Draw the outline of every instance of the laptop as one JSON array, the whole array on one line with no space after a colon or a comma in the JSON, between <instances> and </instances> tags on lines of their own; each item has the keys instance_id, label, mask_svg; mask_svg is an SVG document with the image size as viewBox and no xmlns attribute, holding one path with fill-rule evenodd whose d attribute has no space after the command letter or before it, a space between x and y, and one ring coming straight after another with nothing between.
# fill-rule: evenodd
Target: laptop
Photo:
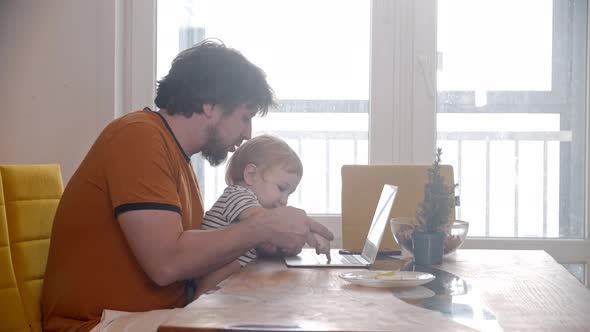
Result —
<instances>
[{"instance_id":1,"label":"laptop","mask_svg":"<svg viewBox=\"0 0 590 332\"><path fill-rule=\"evenodd\" d=\"M395 199L398 189L396 185L385 184L382 190L363 249L360 255L358 254L344 255L340 254L338 249L332 249L330 252L331 260L329 264L325 255L317 255L314 248L304 248L299 255L292 257L284 257L285 263L289 267L370 267L374 262L377 256L379 247L387 224L389 215Z\"/></svg>"}]
</instances>

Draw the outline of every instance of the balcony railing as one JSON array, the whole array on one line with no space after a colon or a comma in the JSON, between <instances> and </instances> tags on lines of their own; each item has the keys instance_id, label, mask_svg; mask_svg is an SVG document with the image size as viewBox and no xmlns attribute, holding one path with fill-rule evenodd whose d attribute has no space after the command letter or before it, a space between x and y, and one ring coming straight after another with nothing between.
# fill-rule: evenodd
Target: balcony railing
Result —
<instances>
[{"instance_id":1,"label":"balcony railing","mask_svg":"<svg viewBox=\"0 0 590 332\"><path fill-rule=\"evenodd\" d=\"M289 199L290 205L306 208L310 213L325 214L340 214L340 202L341 180L339 170L343 163L350 164L368 164L368 133L364 131L282 131L264 131L263 133L275 135L282 138L298 153L304 165L304 176L297 190ZM205 164L204 169L205 176L200 183L205 183L204 187L206 209L214 202L215 198L220 196L225 186L225 167L211 167ZM323 169L318 169L317 164L323 165Z\"/></svg>"},{"instance_id":2,"label":"balcony railing","mask_svg":"<svg viewBox=\"0 0 590 332\"><path fill-rule=\"evenodd\" d=\"M572 131L542 132L437 132L438 146L444 146L443 150L451 150L456 181L459 185L458 189L464 206L468 198L474 196L483 197L483 216L479 213L469 215L458 206L457 217L469 219L473 225L483 224L476 233L470 230L470 234L482 236L539 237L559 237L559 207L560 147L559 143L572 141ZM491 232L491 198L505 195L512 196L513 206L494 206L495 209L512 210L512 230L495 233ZM541 183L541 200L529 197L530 201L524 201L523 194L535 189L520 181L529 172L535 172L541 175L537 180ZM483 179L466 179L466 173L472 171L465 168L466 158L477 158L483 156L479 173L483 175ZM534 205L536 211L540 211L540 220L521 220L522 215L530 215L532 211L522 211L524 205ZM470 190L474 186L469 186L467 190L462 190L462 184L475 180L479 183L478 192ZM503 142L508 149L502 153L492 153L493 145ZM471 145L470 150L479 149L478 156L466 155L465 147L466 143ZM535 233L524 231L522 222L527 222L527 229L539 227L539 231ZM493 168L500 162L507 162L509 167L505 167L500 170ZM529 149L522 150L522 144L528 144ZM498 180L497 184L492 183L492 177ZM499 224L500 220L494 218L494 223ZM533 221L539 225L530 225ZM538 188L538 185L531 185Z\"/></svg>"}]
</instances>

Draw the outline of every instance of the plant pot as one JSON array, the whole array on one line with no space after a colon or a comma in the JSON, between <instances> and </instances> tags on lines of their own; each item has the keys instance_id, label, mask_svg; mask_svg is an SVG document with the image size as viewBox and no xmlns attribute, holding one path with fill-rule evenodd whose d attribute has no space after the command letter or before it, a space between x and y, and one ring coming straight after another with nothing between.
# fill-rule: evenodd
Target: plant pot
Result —
<instances>
[{"instance_id":1,"label":"plant pot","mask_svg":"<svg viewBox=\"0 0 590 332\"><path fill-rule=\"evenodd\" d=\"M442 263L443 252L445 233L443 232L430 233L418 232L413 232L413 251L415 264L422 265L437 265Z\"/></svg>"}]
</instances>

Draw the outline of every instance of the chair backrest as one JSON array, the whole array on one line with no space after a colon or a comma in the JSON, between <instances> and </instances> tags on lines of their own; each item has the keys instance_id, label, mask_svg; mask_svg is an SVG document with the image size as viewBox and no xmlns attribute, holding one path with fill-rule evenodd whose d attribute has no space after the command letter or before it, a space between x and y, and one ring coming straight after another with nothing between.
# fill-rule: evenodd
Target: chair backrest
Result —
<instances>
[{"instance_id":1,"label":"chair backrest","mask_svg":"<svg viewBox=\"0 0 590 332\"><path fill-rule=\"evenodd\" d=\"M41 293L49 246L49 241L53 220L58 203L63 191L63 186L59 165L0 165L0 174L2 181L2 194L4 201L5 219L0 227L0 235L3 226L8 232L9 249L13 273L19 295L18 300L14 297L6 299L7 303L2 302L2 310L10 310L14 312L14 322L9 324L18 324L13 328L24 331L41 331ZM0 320L0 331L12 329L4 320ZM1 263L3 267L8 264Z\"/></svg>"},{"instance_id":2,"label":"chair backrest","mask_svg":"<svg viewBox=\"0 0 590 332\"><path fill-rule=\"evenodd\" d=\"M432 165L344 165L341 170L342 178L342 244L344 248L361 250L368 232L372 216L380 194L383 184L392 184L398 186L398 192L389 217L415 217L418 207L424 196L424 188L428 178L427 171ZM388 223L381 245L380 249L390 249L399 248L394 239ZM441 165L441 175L444 176L445 182L449 187L454 185L453 167L449 165ZM455 219L455 209L451 209L450 218Z\"/></svg>"},{"instance_id":3,"label":"chair backrest","mask_svg":"<svg viewBox=\"0 0 590 332\"><path fill-rule=\"evenodd\" d=\"M17 285L12 262L5 207L1 171L0 173L0 331L30 331L29 326L25 317L24 308Z\"/></svg>"}]
</instances>

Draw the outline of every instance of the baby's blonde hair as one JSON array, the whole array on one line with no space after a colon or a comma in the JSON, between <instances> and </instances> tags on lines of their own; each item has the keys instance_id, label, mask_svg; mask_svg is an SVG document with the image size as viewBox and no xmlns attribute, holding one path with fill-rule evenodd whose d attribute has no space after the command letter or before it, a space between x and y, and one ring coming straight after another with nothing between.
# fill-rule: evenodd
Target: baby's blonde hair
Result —
<instances>
[{"instance_id":1,"label":"baby's blonde hair","mask_svg":"<svg viewBox=\"0 0 590 332\"><path fill-rule=\"evenodd\" d=\"M296 173L301 179L303 171L303 167L300 159L296 153L289 146L286 142L277 137L269 135L259 135L243 143L233 154L229 160L226 172L226 184L231 185L244 181L244 170L248 164L254 164L264 172L275 167L280 167L290 173Z\"/></svg>"}]
</instances>

